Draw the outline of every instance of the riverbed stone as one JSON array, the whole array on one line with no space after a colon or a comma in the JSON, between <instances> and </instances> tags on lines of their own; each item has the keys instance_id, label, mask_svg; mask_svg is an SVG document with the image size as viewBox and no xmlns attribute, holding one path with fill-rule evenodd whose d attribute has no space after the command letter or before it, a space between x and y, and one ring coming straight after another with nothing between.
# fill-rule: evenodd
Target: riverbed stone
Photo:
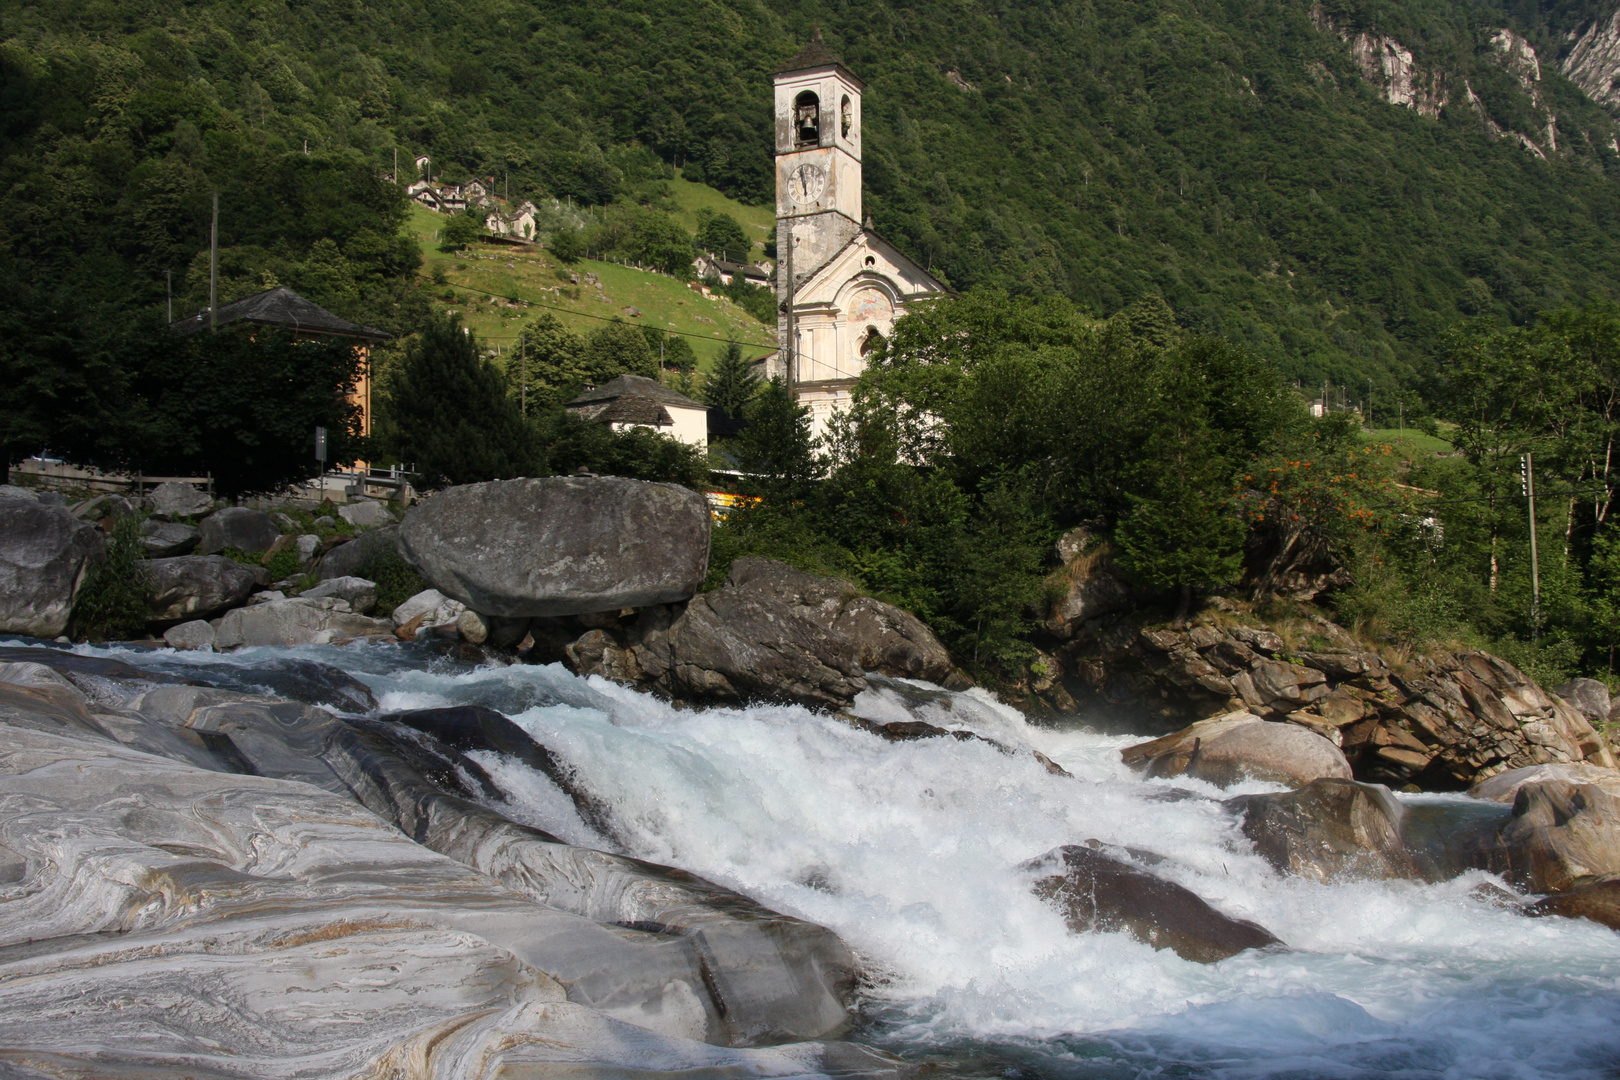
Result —
<instances>
[{"instance_id":1,"label":"riverbed stone","mask_svg":"<svg viewBox=\"0 0 1620 1080\"><path fill-rule=\"evenodd\" d=\"M200 526L199 552L205 555L218 553L229 547L252 553L267 551L282 534L267 513L243 507L226 507L204 518Z\"/></svg>"},{"instance_id":2,"label":"riverbed stone","mask_svg":"<svg viewBox=\"0 0 1620 1080\"><path fill-rule=\"evenodd\" d=\"M1124 932L1156 949L1170 949L1186 960L1212 964L1248 950L1282 945L1279 939L1256 923L1223 914L1188 889L1131 862L1129 852L1110 850L1092 840L1085 845L1065 845L1024 866L1036 877L1035 894L1058 909L1072 933Z\"/></svg>"},{"instance_id":3,"label":"riverbed stone","mask_svg":"<svg viewBox=\"0 0 1620 1080\"><path fill-rule=\"evenodd\" d=\"M1482 780L1471 788L1467 794L1475 798L1511 804L1515 801L1518 792L1525 784L1551 781L1578 784L1593 784L1616 796L1620 796L1620 771L1609 769L1583 762L1539 765L1504 771Z\"/></svg>"},{"instance_id":4,"label":"riverbed stone","mask_svg":"<svg viewBox=\"0 0 1620 1080\"><path fill-rule=\"evenodd\" d=\"M374 558L395 553L399 527L390 525L360 533L352 539L331 548L321 558L315 570L317 578L322 580L347 576L359 576L358 571Z\"/></svg>"},{"instance_id":5,"label":"riverbed stone","mask_svg":"<svg viewBox=\"0 0 1620 1080\"><path fill-rule=\"evenodd\" d=\"M391 611L392 624L397 628L412 623L424 628L455 623L465 609L463 604L446 596L434 588L417 593L400 604Z\"/></svg>"},{"instance_id":6,"label":"riverbed stone","mask_svg":"<svg viewBox=\"0 0 1620 1080\"><path fill-rule=\"evenodd\" d=\"M147 581L148 622L159 623L210 617L243 604L259 583L259 576L252 568L220 555L187 555L168 558L149 559L145 566Z\"/></svg>"},{"instance_id":7,"label":"riverbed stone","mask_svg":"<svg viewBox=\"0 0 1620 1080\"><path fill-rule=\"evenodd\" d=\"M223 617L216 631L215 647L222 650L246 646L286 646L327 643L352 638L392 634L394 627L390 620L369 618L349 612L347 602L335 597L309 598L300 597L277 600L232 610Z\"/></svg>"},{"instance_id":8,"label":"riverbed stone","mask_svg":"<svg viewBox=\"0 0 1620 1080\"><path fill-rule=\"evenodd\" d=\"M184 555L195 549L200 541L200 530L195 527L181 523L164 521L154 517L140 523L141 543L149 558L163 558Z\"/></svg>"},{"instance_id":9,"label":"riverbed stone","mask_svg":"<svg viewBox=\"0 0 1620 1080\"><path fill-rule=\"evenodd\" d=\"M1385 786L1360 783L1344 778L1324 778L1289 793L1240 796L1225 804L1243 817L1242 832L1254 843L1256 851L1280 872L1321 881L1370 880L1420 877L1418 864L1402 839L1403 807Z\"/></svg>"},{"instance_id":10,"label":"riverbed stone","mask_svg":"<svg viewBox=\"0 0 1620 1080\"><path fill-rule=\"evenodd\" d=\"M368 615L377 603L377 583L354 575L324 579L300 594L303 598L312 599L334 597L346 600L352 613Z\"/></svg>"},{"instance_id":11,"label":"riverbed stone","mask_svg":"<svg viewBox=\"0 0 1620 1080\"><path fill-rule=\"evenodd\" d=\"M368 529L394 523L394 516L383 503L368 499L363 499L340 506L337 513L344 521L358 528Z\"/></svg>"},{"instance_id":12,"label":"riverbed stone","mask_svg":"<svg viewBox=\"0 0 1620 1080\"><path fill-rule=\"evenodd\" d=\"M168 517L199 517L210 512L214 506L213 500L190 484L178 481L167 481L154 487L146 496L155 513Z\"/></svg>"},{"instance_id":13,"label":"riverbed stone","mask_svg":"<svg viewBox=\"0 0 1620 1080\"><path fill-rule=\"evenodd\" d=\"M482 614L512 617L561 616L682 601L695 594L707 571L711 520L707 500L690 489L617 477L572 476L488 482L448 488L409 511L399 530L400 553L438 590Z\"/></svg>"},{"instance_id":14,"label":"riverbed stone","mask_svg":"<svg viewBox=\"0 0 1620 1080\"><path fill-rule=\"evenodd\" d=\"M163 640L170 646L178 650L211 650L214 646L216 638L215 628L208 621L199 619L178 624L166 630L163 635Z\"/></svg>"},{"instance_id":15,"label":"riverbed stone","mask_svg":"<svg viewBox=\"0 0 1620 1080\"><path fill-rule=\"evenodd\" d=\"M105 558L105 539L96 525L75 518L64 507L48 505L37 500L0 498L0 631L50 639L63 633L69 622L74 597L93 564Z\"/></svg>"},{"instance_id":16,"label":"riverbed stone","mask_svg":"<svg viewBox=\"0 0 1620 1080\"><path fill-rule=\"evenodd\" d=\"M1620 873L1620 798L1595 785L1549 780L1522 785L1515 795L1511 820L1501 828L1500 843L1509 878L1522 887L1537 893L1560 892L1591 878Z\"/></svg>"},{"instance_id":17,"label":"riverbed stone","mask_svg":"<svg viewBox=\"0 0 1620 1080\"><path fill-rule=\"evenodd\" d=\"M1298 725L1266 721L1251 713L1237 711L1205 720L1164 737L1123 749L1122 760L1154 777L1190 776L1224 787L1245 779L1263 780L1301 787L1323 777L1349 779L1352 775L1348 761L1330 740Z\"/></svg>"}]
</instances>

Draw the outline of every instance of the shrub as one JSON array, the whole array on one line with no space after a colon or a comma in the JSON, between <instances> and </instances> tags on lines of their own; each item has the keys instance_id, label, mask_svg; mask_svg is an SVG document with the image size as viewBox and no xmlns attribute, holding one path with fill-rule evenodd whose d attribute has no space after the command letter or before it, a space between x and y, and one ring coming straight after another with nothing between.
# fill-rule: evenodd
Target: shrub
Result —
<instances>
[{"instance_id":1,"label":"shrub","mask_svg":"<svg viewBox=\"0 0 1620 1080\"><path fill-rule=\"evenodd\" d=\"M127 638L144 633L146 628L148 578L138 519L127 517L117 521L107 544L105 560L91 569L74 600L71 622L73 638L96 641Z\"/></svg>"}]
</instances>

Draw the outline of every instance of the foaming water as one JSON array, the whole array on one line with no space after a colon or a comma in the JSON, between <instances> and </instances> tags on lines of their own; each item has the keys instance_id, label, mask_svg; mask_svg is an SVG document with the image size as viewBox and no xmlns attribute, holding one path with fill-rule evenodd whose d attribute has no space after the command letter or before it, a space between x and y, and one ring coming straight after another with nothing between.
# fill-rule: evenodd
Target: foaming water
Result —
<instances>
[{"instance_id":1,"label":"foaming water","mask_svg":"<svg viewBox=\"0 0 1620 1080\"><path fill-rule=\"evenodd\" d=\"M863 693L853 711L871 720L919 719L996 740L927 739L893 743L800 707L685 710L598 679L581 680L559 667L432 667L395 648L254 649L206 662L246 665L294 656L340 666L369 686L384 711L476 702L500 709L573 766L577 782L612 810L612 838L598 835L547 777L491 754L479 757L506 796L503 812L570 840L684 868L741 891L769 906L831 927L862 956L869 975L862 1037L908 1056L939 1060L954 1074L1084 1077L1609 1078L1620 1076L1620 935L1586 921L1525 918L1471 896L1482 873L1431 886L1405 882L1326 885L1280 876L1256 856L1218 800L1242 791L1279 790L1262 784L1223 790L1191 781L1144 781L1121 766L1117 752L1130 738L1038 728L987 696L895 682ZM1201 966L1117 934L1070 935L1058 914L1034 898L1023 863L1055 847L1092 838L1167 856L1162 871L1228 914L1262 924L1289 947ZM112 652L130 663L204 666L184 654ZM1425 808L1467 807L1463 796L1423 796ZM1072 778L1048 773L1030 749L1065 765Z\"/></svg>"}]
</instances>

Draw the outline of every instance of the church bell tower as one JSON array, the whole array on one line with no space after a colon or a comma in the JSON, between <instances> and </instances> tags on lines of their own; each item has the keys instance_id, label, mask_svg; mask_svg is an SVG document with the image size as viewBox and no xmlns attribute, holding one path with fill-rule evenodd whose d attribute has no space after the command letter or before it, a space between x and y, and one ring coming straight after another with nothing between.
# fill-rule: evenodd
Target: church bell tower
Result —
<instances>
[{"instance_id":1,"label":"church bell tower","mask_svg":"<svg viewBox=\"0 0 1620 1080\"><path fill-rule=\"evenodd\" d=\"M795 336L791 297L819 270L862 231L861 98L863 84L822 41L819 27L813 40L774 74L776 201L779 297L785 302L779 321L780 350L777 373L798 382L792 363Z\"/></svg>"}]
</instances>

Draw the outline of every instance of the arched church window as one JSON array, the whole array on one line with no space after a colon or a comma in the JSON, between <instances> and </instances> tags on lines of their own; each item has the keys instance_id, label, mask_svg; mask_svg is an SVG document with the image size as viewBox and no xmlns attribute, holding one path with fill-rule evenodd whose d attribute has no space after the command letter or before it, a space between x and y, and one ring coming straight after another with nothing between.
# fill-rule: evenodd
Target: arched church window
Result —
<instances>
[{"instance_id":1,"label":"arched church window","mask_svg":"<svg viewBox=\"0 0 1620 1080\"><path fill-rule=\"evenodd\" d=\"M866 359L884 344L884 339L875 327L868 327L859 347L859 354L862 359Z\"/></svg>"},{"instance_id":2,"label":"arched church window","mask_svg":"<svg viewBox=\"0 0 1620 1080\"><path fill-rule=\"evenodd\" d=\"M851 98L845 94L842 99L840 111L841 119L841 136L847 140L850 135L853 120Z\"/></svg>"},{"instance_id":3,"label":"arched church window","mask_svg":"<svg viewBox=\"0 0 1620 1080\"><path fill-rule=\"evenodd\" d=\"M819 126L819 98L814 92L806 91L796 97L795 106L795 122L798 146L820 145Z\"/></svg>"}]
</instances>

